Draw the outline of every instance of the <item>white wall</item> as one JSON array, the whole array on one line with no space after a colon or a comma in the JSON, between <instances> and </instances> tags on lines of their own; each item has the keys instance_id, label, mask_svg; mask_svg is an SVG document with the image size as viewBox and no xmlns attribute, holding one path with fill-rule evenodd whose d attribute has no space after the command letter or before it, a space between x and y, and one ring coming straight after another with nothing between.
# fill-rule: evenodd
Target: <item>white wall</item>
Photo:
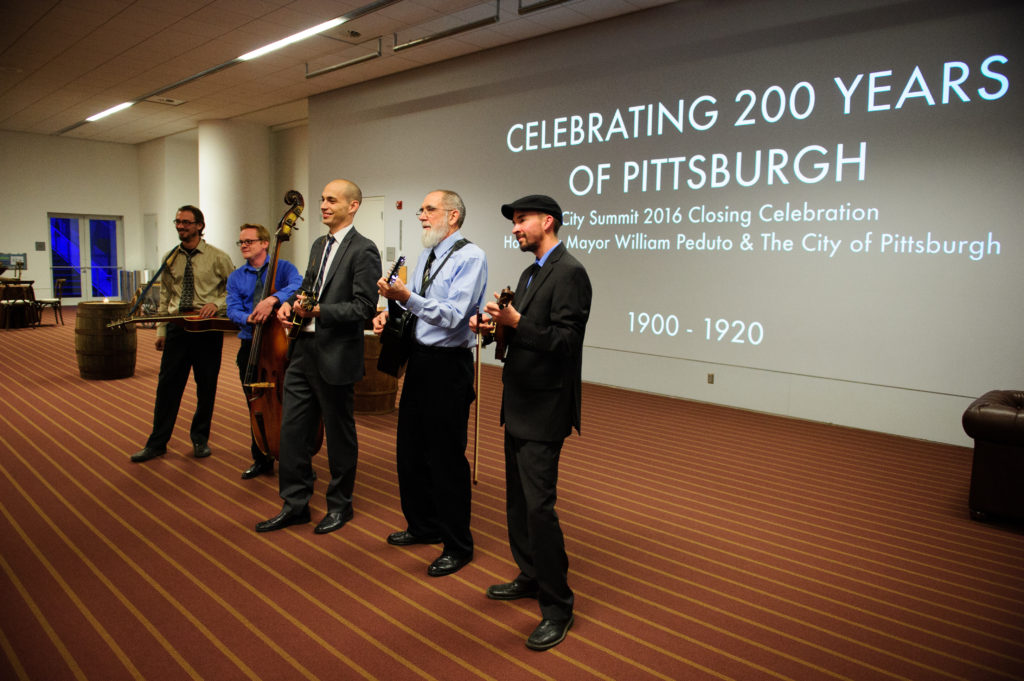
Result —
<instances>
[{"instance_id":1,"label":"white wall","mask_svg":"<svg viewBox=\"0 0 1024 681\"><path fill-rule=\"evenodd\" d=\"M6 208L6 218L0 222L0 252L28 252L28 268L21 276L36 281L35 292L40 297L50 296L50 260L48 211L124 217L125 253L119 256L130 262L141 249L140 236L142 219L139 158L136 146L95 142L0 131L0 200ZM44 242L46 251L35 251L35 242Z\"/></svg>"},{"instance_id":2,"label":"white wall","mask_svg":"<svg viewBox=\"0 0 1024 681\"><path fill-rule=\"evenodd\" d=\"M1003 253L981 266L961 260L868 258L807 264L802 255L689 253L649 254L640 265L630 252L579 254L595 282L595 298L584 358L584 378L600 383L943 442L970 444L959 423L963 410L981 391L1024 380L1018 350L1004 339L1019 337L1023 321L1005 309L985 309L992 296L965 296L992 273L1004 302L1009 277L1019 278L1019 236L1004 216L1020 212L1019 200L965 192L955 183L957 163L969 158L982 173L1005 167L1015 181L1021 171L1004 162L1020 147L1020 134L992 134L1020 110L1020 99L1008 96L991 107L977 99L965 108L921 107L844 117L832 76L897 69L894 100L918 59L930 79L946 60L967 60L977 72L980 59L1004 51L1017 63L1014 38L996 18L948 3L941 12L918 12L925 4L878 0L807 2L776 0L769 2L678 3L326 93L310 99L310 176L314 185L338 175L338 163L366 194L385 197L388 243L417 258L413 212L426 192L441 187L458 191L468 203L465 235L488 251L491 291L515 282L528 257L502 242L509 227L497 212L500 204L529 193L552 193L565 209L670 206L712 205L777 201L876 201L887 209L889 231L927 230L950 217L934 207L952 197L956 211L984 217L1005 243ZM795 182L766 188L626 194L622 181L605 186L605 196L574 197L570 173L577 164L622 168L622 161L790 145L846 141L855 142L863 135L872 138L873 183L808 187ZM727 112L711 134L689 128L678 136L617 135L608 143L514 154L505 139L513 123L537 122L534 132L570 114L622 110L631 131L630 106L695 97L710 92ZM787 340L757 348L758 358L744 359L726 343L693 343L681 352L682 341L635 336L623 341L627 310L677 310L692 303L696 322L737 306ZM805 78L818 84L822 99L813 118L752 127L737 126L741 88L791 87ZM967 38L980 25L979 44L929 40L933 35ZM959 125L970 128L971 136L949 134ZM920 143L898 146L924 129ZM1001 123L983 129L990 111ZM738 242L744 232L730 224L732 238ZM1016 69L1008 79L1019 88Z\"/></svg>"},{"instance_id":3,"label":"white wall","mask_svg":"<svg viewBox=\"0 0 1024 681\"><path fill-rule=\"evenodd\" d=\"M199 199L200 162L197 130L137 145L127 145L77 140L70 138L0 131L0 198L9 209L10 217L0 222L0 252L28 253L28 268L22 276L36 281L35 289L38 297L50 296L50 257L47 212L123 216L124 240L120 263L126 270L156 270L160 257L179 242L172 221L178 206L194 203L207 212ZM297 189L307 197L307 223L303 221L297 247L286 245L282 256L304 267L308 251L309 220L313 221L312 233L319 234L318 191L309 206L308 171L308 129L303 124L284 131L261 134L270 136L269 153L274 161L264 160L265 185L252 192L238 213L223 217L231 223L216 235L216 244L241 262L234 243L237 226L245 222L265 222L272 232L286 207L282 200L287 189ZM46 251L34 251L36 242L46 243ZM301 254L296 260L291 255L291 250ZM152 224L147 234L147 215Z\"/></svg>"}]
</instances>

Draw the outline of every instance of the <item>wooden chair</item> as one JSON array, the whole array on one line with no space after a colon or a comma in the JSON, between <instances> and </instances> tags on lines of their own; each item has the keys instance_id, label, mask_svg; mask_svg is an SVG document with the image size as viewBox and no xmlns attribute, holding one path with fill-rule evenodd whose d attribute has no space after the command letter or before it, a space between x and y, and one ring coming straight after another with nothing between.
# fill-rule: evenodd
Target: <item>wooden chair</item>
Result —
<instances>
[{"instance_id":1,"label":"wooden chair","mask_svg":"<svg viewBox=\"0 0 1024 681\"><path fill-rule=\"evenodd\" d=\"M0 290L0 318L2 318L4 330L13 327L32 326L34 321L33 317L36 310L33 299L25 293L26 287L21 285L13 284L4 284Z\"/></svg>"},{"instance_id":2,"label":"wooden chair","mask_svg":"<svg viewBox=\"0 0 1024 681\"><path fill-rule=\"evenodd\" d=\"M59 318L60 325L64 325L62 313L62 297L64 284L66 283L66 278L59 278L54 281L54 286L55 298L44 298L35 300L36 318L36 323L41 325L42 313L43 308L50 307L54 310L55 326Z\"/></svg>"}]
</instances>

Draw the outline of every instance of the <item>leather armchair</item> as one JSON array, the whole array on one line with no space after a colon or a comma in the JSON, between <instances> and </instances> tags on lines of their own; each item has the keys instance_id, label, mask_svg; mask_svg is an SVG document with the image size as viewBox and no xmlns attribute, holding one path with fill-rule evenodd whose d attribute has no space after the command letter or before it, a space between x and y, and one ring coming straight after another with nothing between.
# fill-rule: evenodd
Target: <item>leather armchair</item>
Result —
<instances>
[{"instance_id":1,"label":"leather armchair","mask_svg":"<svg viewBox=\"0 0 1024 681\"><path fill-rule=\"evenodd\" d=\"M965 432L975 440L969 500L969 507L972 518L983 521L992 516L1024 520L1024 391L994 390L986 393L974 401L963 414L962 421Z\"/></svg>"}]
</instances>

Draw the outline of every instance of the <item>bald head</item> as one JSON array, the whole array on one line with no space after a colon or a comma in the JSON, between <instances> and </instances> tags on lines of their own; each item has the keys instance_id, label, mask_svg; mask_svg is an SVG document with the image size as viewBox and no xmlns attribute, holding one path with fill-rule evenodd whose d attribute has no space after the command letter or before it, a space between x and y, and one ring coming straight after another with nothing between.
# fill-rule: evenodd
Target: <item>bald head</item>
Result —
<instances>
[{"instance_id":1,"label":"bald head","mask_svg":"<svg viewBox=\"0 0 1024 681\"><path fill-rule=\"evenodd\" d=\"M323 190L320 207L322 222L329 227L329 232L334 233L352 224L354 218L362 199L362 194L360 188L352 182L342 179L337 179L328 183Z\"/></svg>"}]
</instances>

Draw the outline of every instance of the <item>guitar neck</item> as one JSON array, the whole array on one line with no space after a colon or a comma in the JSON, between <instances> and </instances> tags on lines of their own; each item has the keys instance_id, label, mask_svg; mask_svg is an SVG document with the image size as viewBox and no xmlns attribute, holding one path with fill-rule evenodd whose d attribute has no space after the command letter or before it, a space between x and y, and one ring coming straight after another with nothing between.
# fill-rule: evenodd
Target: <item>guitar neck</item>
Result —
<instances>
[{"instance_id":1,"label":"guitar neck","mask_svg":"<svg viewBox=\"0 0 1024 681\"><path fill-rule=\"evenodd\" d=\"M107 325L108 328L137 323L147 323L166 322L180 325L189 331L238 331L238 326L226 316L202 318L197 315L167 314L163 315L140 316L124 318L112 322Z\"/></svg>"}]
</instances>

